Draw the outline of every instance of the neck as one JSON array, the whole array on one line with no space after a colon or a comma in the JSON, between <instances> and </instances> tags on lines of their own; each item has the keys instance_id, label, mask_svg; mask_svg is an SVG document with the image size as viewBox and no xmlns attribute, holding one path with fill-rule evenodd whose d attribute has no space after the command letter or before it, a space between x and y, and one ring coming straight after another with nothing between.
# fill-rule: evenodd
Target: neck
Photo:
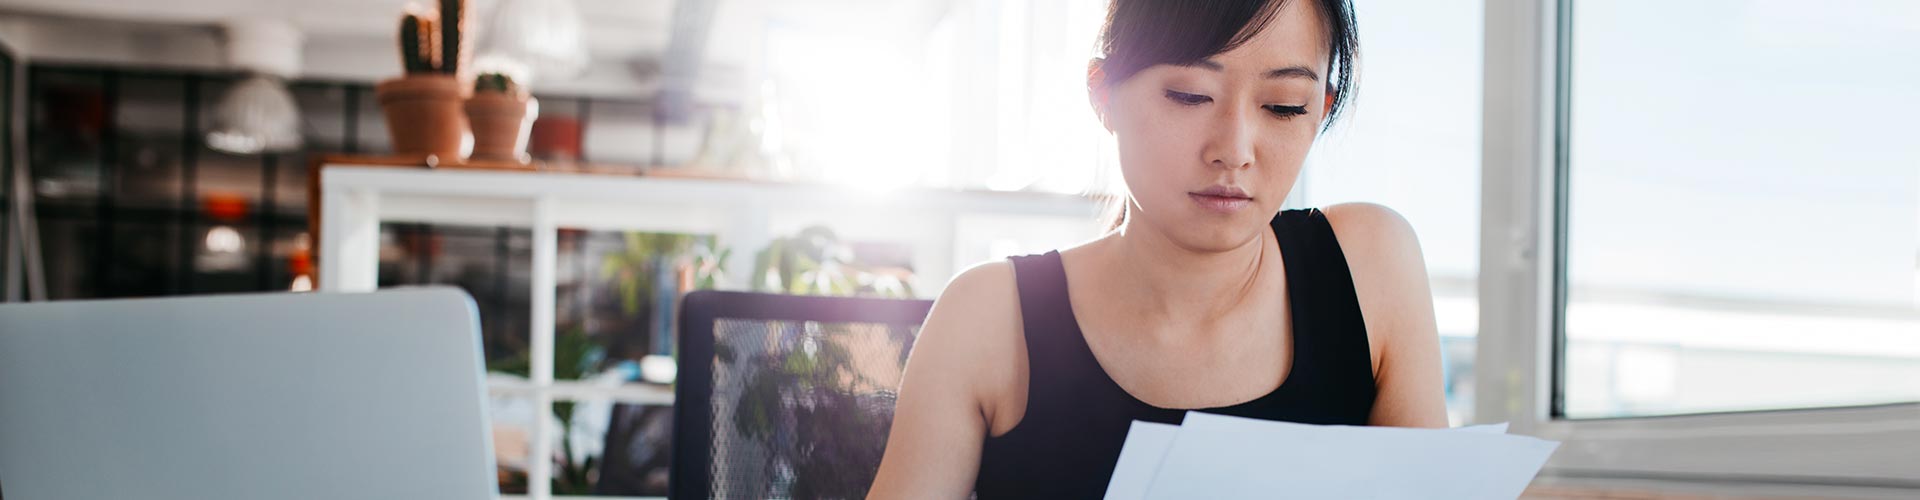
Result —
<instances>
[{"instance_id":1,"label":"neck","mask_svg":"<svg viewBox=\"0 0 1920 500\"><path fill-rule=\"evenodd\" d=\"M1113 275L1117 285L1114 291L1138 311L1160 317L1175 324L1205 324L1232 310L1253 293L1259 277L1272 255L1266 251L1275 245L1270 232L1262 231L1245 243L1224 250L1187 248L1168 238L1165 233L1129 219L1112 237L1112 256L1118 268L1130 271Z\"/></svg>"}]
</instances>

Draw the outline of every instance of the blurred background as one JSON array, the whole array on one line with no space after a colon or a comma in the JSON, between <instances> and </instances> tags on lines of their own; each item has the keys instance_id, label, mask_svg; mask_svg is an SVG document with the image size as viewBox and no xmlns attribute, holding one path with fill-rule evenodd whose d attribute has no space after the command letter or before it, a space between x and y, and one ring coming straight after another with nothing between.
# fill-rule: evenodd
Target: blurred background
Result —
<instances>
[{"instance_id":1,"label":"blurred background","mask_svg":"<svg viewBox=\"0 0 1920 500\"><path fill-rule=\"evenodd\" d=\"M627 202L552 206L547 216L488 216L527 208L456 168L394 169L419 163L397 150L376 84L404 74L395 31L405 0L0 0L7 94L3 234L6 300L59 300L449 283L469 291L480 307L503 492L527 492L530 422L548 418L557 425L552 492L564 495L664 496L671 411L652 396L674 380L674 301L687 290L716 288L807 294L934 298L955 272L982 261L1070 246L1099 235L1098 212L1117 187L1113 146L1086 104L1084 71L1107 7L1105 0L471 0L472 71L508 74L538 102L525 145L532 177L521 185L564 200L584 182L632 190ZM1612 419L1920 402L1920 147L1911 118L1920 114L1920 4L1902 1L1622 1L1571 1L1567 124L1563 132L1564 286L1550 392L1560 419ZM1486 94L1484 5L1479 1L1355 0L1363 56L1352 114L1320 139L1287 207L1370 200L1399 210L1417 229L1429 268L1444 351L1449 419L1473 423L1483 250L1482 115ZM445 182L433 196L388 198L377 215L317 206L330 188L350 194ZM362 251L328 262L317 232L328 218L374 228ZM529 399L531 342L552 336L556 402ZM235 148L222 132L273 139ZM327 283L325 266L363 273ZM338 168L340 183L322 187L318 171Z\"/></svg>"}]
</instances>

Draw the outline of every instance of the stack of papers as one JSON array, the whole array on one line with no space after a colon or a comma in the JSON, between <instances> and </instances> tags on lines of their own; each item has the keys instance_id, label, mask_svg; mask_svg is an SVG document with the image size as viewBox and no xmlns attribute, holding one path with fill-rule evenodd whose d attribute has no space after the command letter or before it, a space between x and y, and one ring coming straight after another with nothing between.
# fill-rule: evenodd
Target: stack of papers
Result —
<instances>
[{"instance_id":1,"label":"stack of papers","mask_svg":"<svg viewBox=\"0 0 1920 500\"><path fill-rule=\"evenodd\" d=\"M1192 412L1187 414L1182 425L1133 422L1107 490L1107 500L1327 498L1369 499L1517 499L1559 443L1506 433L1506 424L1444 429L1307 425Z\"/></svg>"}]
</instances>

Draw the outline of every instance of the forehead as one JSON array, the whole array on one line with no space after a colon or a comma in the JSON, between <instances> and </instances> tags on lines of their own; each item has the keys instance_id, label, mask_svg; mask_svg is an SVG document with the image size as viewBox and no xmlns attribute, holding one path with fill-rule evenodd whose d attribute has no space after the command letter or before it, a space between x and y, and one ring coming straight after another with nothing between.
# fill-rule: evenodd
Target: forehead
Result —
<instances>
[{"instance_id":1,"label":"forehead","mask_svg":"<svg viewBox=\"0 0 1920 500\"><path fill-rule=\"evenodd\" d=\"M1321 71L1328 66L1329 54L1328 32L1317 2L1313 0L1283 0L1283 4L1267 24L1243 44L1211 58L1231 70L1263 71L1268 67L1294 65L1301 65Z\"/></svg>"}]
</instances>

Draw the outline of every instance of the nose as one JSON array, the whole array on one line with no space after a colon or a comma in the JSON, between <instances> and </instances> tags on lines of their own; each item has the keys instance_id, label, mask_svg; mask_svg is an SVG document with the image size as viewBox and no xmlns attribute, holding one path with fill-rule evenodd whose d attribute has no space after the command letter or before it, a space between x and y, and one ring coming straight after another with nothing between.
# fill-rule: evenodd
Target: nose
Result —
<instances>
[{"instance_id":1,"label":"nose","mask_svg":"<svg viewBox=\"0 0 1920 500\"><path fill-rule=\"evenodd\" d=\"M1229 169L1244 169L1249 167L1255 162L1254 145L1254 125L1252 113L1242 110L1237 110L1238 106L1219 106L1222 110L1216 120L1203 153L1205 161L1212 166Z\"/></svg>"}]
</instances>

